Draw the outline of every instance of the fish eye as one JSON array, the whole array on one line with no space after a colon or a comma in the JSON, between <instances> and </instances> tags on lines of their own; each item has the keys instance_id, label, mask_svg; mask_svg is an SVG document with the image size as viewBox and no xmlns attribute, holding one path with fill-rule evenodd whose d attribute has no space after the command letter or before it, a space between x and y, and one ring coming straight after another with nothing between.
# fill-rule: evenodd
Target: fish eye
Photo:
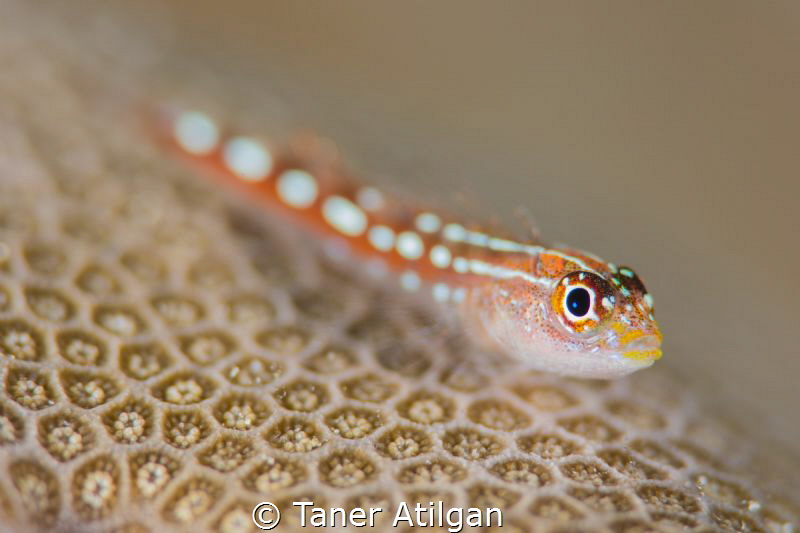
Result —
<instances>
[{"instance_id":1,"label":"fish eye","mask_svg":"<svg viewBox=\"0 0 800 533\"><path fill-rule=\"evenodd\" d=\"M587 315L591 308L592 296L586 288L580 287L574 287L567 292L566 299L566 306L568 311L574 316L579 318Z\"/></svg>"},{"instance_id":2,"label":"fish eye","mask_svg":"<svg viewBox=\"0 0 800 533\"><path fill-rule=\"evenodd\" d=\"M613 313L616 301L614 288L604 279L594 272L582 271L574 271L564 276L554 289L551 298L551 306L557 317L563 326L574 333L590 333L598 329Z\"/></svg>"}]
</instances>

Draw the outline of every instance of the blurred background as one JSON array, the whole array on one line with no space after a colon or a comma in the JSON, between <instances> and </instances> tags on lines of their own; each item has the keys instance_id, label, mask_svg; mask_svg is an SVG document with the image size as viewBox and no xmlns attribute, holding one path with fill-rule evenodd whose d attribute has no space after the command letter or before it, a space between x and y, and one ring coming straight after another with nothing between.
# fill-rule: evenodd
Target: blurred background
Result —
<instances>
[{"instance_id":1,"label":"blurred background","mask_svg":"<svg viewBox=\"0 0 800 533\"><path fill-rule=\"evenodd\" d=\"M800 197L800 5L796 2L550 2L294 2L166 0L157 4L167 18L172 49L163 51L171 66L162 80L179 97L184 89L240 116L276 98L292 110L292 123L317 129L336 140L359 168L387 175L400 190L429 191L445 199L464 192L491 215L525 206L533 213L545 238L581 246L617 263L634 266L655 296L657 314L666 336L665 358L657 365L691 382L728 419L800 453L800 348L800 289L797 204ZM205 79L189 69L181 58L202 58ZM216 80L217 88L207 87L197 79Z\"/></svg>"}]
</instances>

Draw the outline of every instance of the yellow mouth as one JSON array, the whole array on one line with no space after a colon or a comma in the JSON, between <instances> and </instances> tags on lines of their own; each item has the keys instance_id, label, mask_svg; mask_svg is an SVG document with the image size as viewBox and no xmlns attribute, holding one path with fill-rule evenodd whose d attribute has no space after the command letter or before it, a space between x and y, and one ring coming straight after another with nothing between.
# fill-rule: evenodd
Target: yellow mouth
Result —
<instances>
[{"instance_id":1,"label":"yellow mouth","mask_svg":"<svg viewBox=\"0 0 800 533\"><path fill-rule=\"evenodd\" d=\"M651 350L635 350L627 351L622 353L623 357L631 359L637 361L654 361L659 359L662 355L662 350L658 349Z\"/></svg>"},{"instance_id":2,"label":"yellow mouth","mask_svg":"<svg viewBox=\"0 0 800 533\"><path fill-rule=\"evenodd\" d=\"M662 351L660 347L662 336L660 332L650 333L646 333L640 330L627 330L619 324L615 324L614 328L620 335L620 341L622 346L630 348L629 350L622 352L622 356L628 359L641 362L658 360L662 355Z\"/></svg>"},{"instance_id":3,"label":"yellow mouth","mask_svg":"<svg viewBox=\"0 0 800 533\"><path fill-rule=\"evenodd\" d=\"M663 338L659 330L654 333L646 333L640 330L631 330L626 328L620 324L615 324L611 327L619 334L620 334L619 341L623 346L630 344L639 339L646 338L650 338L655 339L656 342L660 343Z\"/></svg>"}]
</instances>

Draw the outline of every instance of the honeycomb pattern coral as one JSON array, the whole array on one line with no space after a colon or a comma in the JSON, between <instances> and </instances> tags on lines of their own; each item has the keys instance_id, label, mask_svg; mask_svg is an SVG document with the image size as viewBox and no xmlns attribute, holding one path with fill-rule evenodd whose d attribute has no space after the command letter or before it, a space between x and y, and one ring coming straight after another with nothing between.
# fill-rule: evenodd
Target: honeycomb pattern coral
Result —
<instances>
[{"instance_id":1,"label":"honeycomb pattern coral","mask_svg":"<svg viewBox=\"0 0 800 533\"><path fill-rule=\"evenodd\" d=\"M11 98L24 112L26 128L0 127L0 421L0 523L13 531L76 527L89 531L251 531L250 511L257 502L271 500L284 508L283 532L297 524L290 502L306 498L319 506L395 508L399 502L444 501L446 506L501 507L506 531L586 530L633 531L697 530L789 532L797 516L791 498L760 491L757 476L744 470L744 440L699 414L691 396L655 369L615 382L580 381L521 371L429 331L437 318L423 305L397 300L391 292L364 285L359 276L294 247L297 235L213 190L174 163L132 125L116 121L110 112L86 113L90 98L63 80L48 58L34 55L38 83ZM59 96L47 110L31 103L55 90ZM99 134L107 122L117 124L114 134Z\"/></svg>"}]
</instances>

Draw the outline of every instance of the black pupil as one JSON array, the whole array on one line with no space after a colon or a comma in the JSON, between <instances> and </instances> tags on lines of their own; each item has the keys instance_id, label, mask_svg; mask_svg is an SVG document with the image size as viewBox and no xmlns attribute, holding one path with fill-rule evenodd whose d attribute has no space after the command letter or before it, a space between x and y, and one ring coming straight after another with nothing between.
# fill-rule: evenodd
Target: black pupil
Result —
<instances>
[{"instance_id":1,"label":"black pupil","mask_svg":"<svg viewBox=\"0 0 800 533\"><path fill-rule=\"evenodd\" d=\"M585 316L589 312L591 300L589 291L584 288L576 288L571 290L567 296L567 300L566 302L569 310L574 316L581 317Z\"/></svg>"}]
</instances>

